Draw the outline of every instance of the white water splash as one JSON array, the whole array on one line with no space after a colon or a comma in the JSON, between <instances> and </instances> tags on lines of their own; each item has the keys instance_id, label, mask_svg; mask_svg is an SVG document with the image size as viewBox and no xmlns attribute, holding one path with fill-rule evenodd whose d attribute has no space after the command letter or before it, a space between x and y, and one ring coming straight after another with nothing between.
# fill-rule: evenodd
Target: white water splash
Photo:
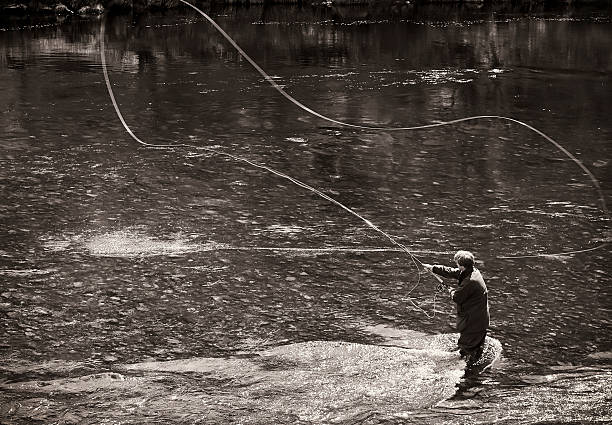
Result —
<instances>
[{"instance_id":1,"label":"white water splash","mask_svg":"<svg viewBox=\"0 0 612 425\"><path fill-rule=\"evenodd\" d=\"M177 255L199 251L203 250L201 246L191 243L186 238L176 237L168 239L155 238L129 229L96 235L92 237L84 243L84 247L93 255L98 256L121 257L147 256L168 255Z\"/></svg>"},{"instance_id":2,"label":"white water splash","mask_svg":"<svg viewBox=\"0 0 612 425\"><path fill-rule=\"evenodd\" d=\"M106 419L120 420L124 412L129 411L133 420L162 415L165 420L184 422L186 413L222 423L286 423L288 417L313 423L344 422L367 416L388 417L416 409L425 409L452 396L463 374L463 363L457 354L442 350L422 350L338 342L313 341L277 347L245 358L193 358L163 362L151 361L114 367L116 371L48 380L38 380L5 384L0 384L0 388L14 392L35 393L50 401L45 419L49 420L67 408L62 401L67 393L76 418L83 415L79 408L90 409L87 416L92 417L103 414ZM20 413L26 419L29 413L27 408ZM110 403L115 407L101 409Z\"/></svg>"}]
</instances>

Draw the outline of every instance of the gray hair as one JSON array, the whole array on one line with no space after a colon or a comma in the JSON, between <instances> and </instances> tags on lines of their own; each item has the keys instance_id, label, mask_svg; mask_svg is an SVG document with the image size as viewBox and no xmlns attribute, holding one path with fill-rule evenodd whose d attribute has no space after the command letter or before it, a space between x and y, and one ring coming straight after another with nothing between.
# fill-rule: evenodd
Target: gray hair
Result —
<instances>
[{"instance_id":1,"label":"gray hair","mask_svg":"<svg viewBox=\"0 0 612 425\"><path fill-rule=\"evenodd\" d=\"M474 256L471 252L463 250L460 250L455 253L454 257L454 261L461 266L463 266L467 268L470 268L474 266Z\"/></svg>"}]
</instances>

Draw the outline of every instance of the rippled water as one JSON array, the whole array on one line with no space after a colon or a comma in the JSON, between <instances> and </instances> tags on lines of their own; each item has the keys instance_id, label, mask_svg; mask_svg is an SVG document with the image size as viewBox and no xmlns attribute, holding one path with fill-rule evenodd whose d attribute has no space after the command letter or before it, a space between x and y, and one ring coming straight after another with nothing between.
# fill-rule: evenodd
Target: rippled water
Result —
<instances>
[{"instance_id":1,"label":"rippled water","mask_svg":"<svg viewBox=\"0 0 612 425\"><path fill-rule=\"evenodd\" d=\"M463 363L449 352L453 339L453 305L443 297L435 297L435 281L418 273L409 257L353 215L289 181L244 163L193 148L147 149L131 140L114 112L103 80L99 48L100 22L72 20L33 27L11 23L0 34L1 175L0 316L0 419L16 422L124 423L325 423L458 423L610 420L610 258L608 220L592 182L573 161L534 132L507 121L485 120L413 132L355 131L332 126L300 110L279 95L216 32L189 9L161 14L106 19L106 56L115 95L128 125L145 143L185 143L217 149L281 171L333 197L396 238L423 261L448 264L458 247L475 251L490 291L493 336L503 344L503 357L493 368L478 376L463 376ZM261 8L212 10L211 15L286 91L309 107L338 120L384 126L420 125L473 115L505 115L524 121L556 140L591 170L609 201L611 150L609 16L498 16L475 11L427 19L415 12L389 18L356 9ZM535 258L504 258L545 254Z\"/></svg>"}]
</instances>

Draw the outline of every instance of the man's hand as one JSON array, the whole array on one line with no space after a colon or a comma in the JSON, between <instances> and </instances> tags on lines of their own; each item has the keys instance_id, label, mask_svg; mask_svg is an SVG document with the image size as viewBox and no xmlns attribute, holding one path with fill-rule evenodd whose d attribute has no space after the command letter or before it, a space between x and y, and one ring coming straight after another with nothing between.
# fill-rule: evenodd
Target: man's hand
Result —
<instances>
[{"instance_id":1,"label":"man's hand","mask_svg":"<svg viewBox=\"0 0 612 425\"><path fill-rule=\"evenodd\" d=\"M435 266L425 263L421 263L425 270L431 273L434 278L440 283L443 283L443 281L441 277L437 275L433 272L433 267Z\"/></svg>"}]
</instances>

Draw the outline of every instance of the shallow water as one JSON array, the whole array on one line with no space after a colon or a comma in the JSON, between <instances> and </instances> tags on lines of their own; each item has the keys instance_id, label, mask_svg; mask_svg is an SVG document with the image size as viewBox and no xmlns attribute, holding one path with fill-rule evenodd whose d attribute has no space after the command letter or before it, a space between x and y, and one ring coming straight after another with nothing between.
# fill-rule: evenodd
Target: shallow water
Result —
<instances>
[{"instance_id":1,"label":"shallow water","mask_svg":"<svg viewBox=\"0 0 612 425\"><path fill-rule=\"evenodd\" d=\"M493 336L503 343L503 358L483 375L463 377L463 364L447 351L453 340L453 307L445 297L434 297L436 282L417 273L411 258L350 213L287 180L247 164L194 149L146 149L131 140L115 114L104 84L99 53L100 22L74 19L33 28L12 24L0 33L1 176L3 229L0 250L0 418L18 423L32 420L95 423L228 423L363 422L380 423L464 423L610 420L610 258L608 225L596 188L576 164L534 132L510 122L486 120L413 132L349 131L314 118L282 98L211 28L189 9L158 15L109 18L106 22L106 56L115 95L128 125L146 143L186 143L214 148L277 169L333 197L405 244L422 261L448 264L458 247L475 251L490 291ZM612 125L610 121L610 19L606 16L498 16L475 11L427 19L416 13L393 18L366 17L360 8L336 9L261 8L212 10L212 16L290 94L313 109L338 120L384 126L417 125L480 114L509 116L526 122L558 141L593 173L609 202ZM575 254L511 259L501 257L583 251Z\"/></svg>"}]
</instances>

